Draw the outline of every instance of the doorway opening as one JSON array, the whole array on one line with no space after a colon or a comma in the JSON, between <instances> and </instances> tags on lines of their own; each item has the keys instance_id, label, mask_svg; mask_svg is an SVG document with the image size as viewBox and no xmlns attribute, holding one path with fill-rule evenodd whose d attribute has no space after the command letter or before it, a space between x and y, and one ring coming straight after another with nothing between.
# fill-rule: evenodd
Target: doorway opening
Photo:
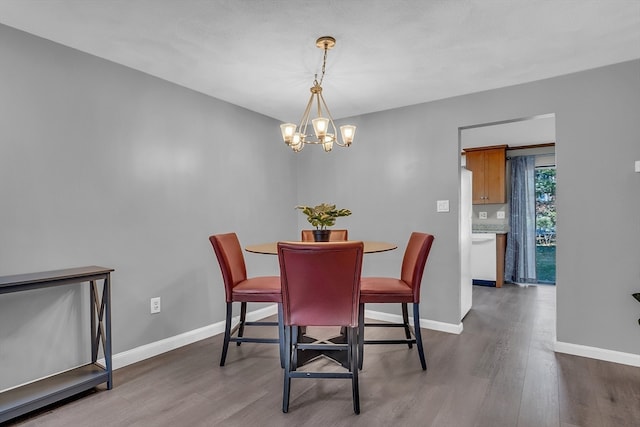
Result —
<instances>
[{"instance_id":1,"label":"doorway opening","mask_svg":"<svg viewBox=\"0 0 640 427\"><path fill-rule=\"evenodd\" d=\"M506 250L497 254L497 259L504 259L504 281L524 286L537 284L546 285L556 285L556 233L555 174L556 170L555 153L555 113L473 125L459 128L459 138L462 168L466 165L463 149L490 147L498 145L506 145L506 189L507 195L505 203L473 205L471 225L472 232L501 232L506 234ZM528 157L526 169L526 194L513 194L516 180L511 174L516 163L515 158ZM461 214L461 224L468 220ZM465 254L463 242L461 243L461 254ZM507 275L507 260L510 269ZM462 277L466 277L462 268ZM461 207L464 200L461 196ZM465 236L461 234L461 242Z\"/></svg>"}]
</instances>

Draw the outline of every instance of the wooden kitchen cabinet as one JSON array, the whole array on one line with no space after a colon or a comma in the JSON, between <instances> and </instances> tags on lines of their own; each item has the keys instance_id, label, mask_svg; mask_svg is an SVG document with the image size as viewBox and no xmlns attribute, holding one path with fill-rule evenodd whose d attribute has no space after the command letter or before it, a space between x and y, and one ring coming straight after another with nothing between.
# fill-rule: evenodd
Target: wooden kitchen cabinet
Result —
<instances>
[{"instance_id":1,"label":"wooden kitchen cabinet","mask_svg":"<svg viewBox=\"0 0 640 427\"><path fill-rule=\"evenodd\" d=\"M464 149L466 160L466 169L473 171L472 190L472 204L501 204L506 203L506 145L499 146L471 148Z\"/></svg>"}]
</instances>

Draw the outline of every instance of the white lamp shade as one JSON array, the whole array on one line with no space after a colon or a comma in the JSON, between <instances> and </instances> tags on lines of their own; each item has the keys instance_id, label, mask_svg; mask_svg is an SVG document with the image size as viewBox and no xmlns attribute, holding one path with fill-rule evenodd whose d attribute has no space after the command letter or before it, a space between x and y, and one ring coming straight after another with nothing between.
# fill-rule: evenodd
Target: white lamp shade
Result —
<instances>
[{"instance_id":1,"label":"white lamp shade","mask_svg":"<svg viewBox=\"0 0 640 427\"><path fill-rule=\"evenodd\" d=\"M344 125L340 127L340 128L343 144L347 146L351 145L353 141L356 129L356 126L350 125Z\"/></svg>"},{"instance_id":2,"label":"white lamp shade","mask_svg":"<svg viewBox=\"0 0 640 427\"><path fill-rule=\"evenodd\" d=\"M332 150L334 141L334 135L332 134L328 134L323 138L322 142L323 141L322 145L325 152L329 152Z\"/></svg>"},{"instance_id":3,"label":"white lamp shade","mask_svg":"<svg viewBox=\"0 0 640 427\"><path fill-rule=\"evenodd\" d=\"M285 143L289 145L292 143L294 136L296 133L296 125L291 123L285 123L280 125L283 139Z\"/></svg>"},{"instance_id":4,"label":"white lamp shade","mask_svg":"<svg viewBox=\"0 0 640 427\"><path fill-rule=\"evenodd\" d=\"M313 119L312 122L314 128L315 134L319 141L323 140L324 136L326 135L329 124L329 119L321 117L320 117Z\"/></svg>"},{"instance_id":5,"label":"white lamp shade","mask_svg":"<svg viewBox=\"0 0 640 427\"><path fill-rule=\"evenodd\" d=\"M296 132L293 137L293 139L290 145L294 152L298 152L301 151L304 146L302 136L299 132Z\"/></svg>"}]
</instances>

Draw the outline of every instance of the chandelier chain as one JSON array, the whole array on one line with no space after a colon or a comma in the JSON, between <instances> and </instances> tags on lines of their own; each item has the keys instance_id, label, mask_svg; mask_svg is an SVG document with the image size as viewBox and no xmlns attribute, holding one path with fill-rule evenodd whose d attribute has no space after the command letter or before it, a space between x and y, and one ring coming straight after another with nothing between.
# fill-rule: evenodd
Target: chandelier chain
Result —
<instances>
[{"instance_id":1,"label":"chandelier chain","mask_svg":"<svg viewBox=\"0 0 640 427\"><path fill-rule=\"evenodd\" d=\"M322 71L321 78L319 84L321 87L325 73L326 63L328 48L327 49L327 45L325 42L324 51L323 62L322 67ZM317 79L317 74L316 77Z\"/></svg>"}]
</instances>

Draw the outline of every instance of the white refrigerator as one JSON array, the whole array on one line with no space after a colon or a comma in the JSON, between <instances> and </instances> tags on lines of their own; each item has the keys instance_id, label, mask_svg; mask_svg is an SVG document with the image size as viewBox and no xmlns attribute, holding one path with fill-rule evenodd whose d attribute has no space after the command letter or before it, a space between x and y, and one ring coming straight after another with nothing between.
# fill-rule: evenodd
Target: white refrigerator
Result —
<instances>
[{"instance_id":1,"label":"white refrigerator","mask_svg":"<svg viewBox=\"0 0 640 427\"><path fill-rule=\"evenodd\" d=\"M460 320L463 319L472 307L472 285L471 262L472 236L472 218L473 214L472 203L472 172L461 166L460 217L459 231L460 235L459 239L460 255L460 274L461 278L460 289Z\"/></svg>"}]
</instances>

